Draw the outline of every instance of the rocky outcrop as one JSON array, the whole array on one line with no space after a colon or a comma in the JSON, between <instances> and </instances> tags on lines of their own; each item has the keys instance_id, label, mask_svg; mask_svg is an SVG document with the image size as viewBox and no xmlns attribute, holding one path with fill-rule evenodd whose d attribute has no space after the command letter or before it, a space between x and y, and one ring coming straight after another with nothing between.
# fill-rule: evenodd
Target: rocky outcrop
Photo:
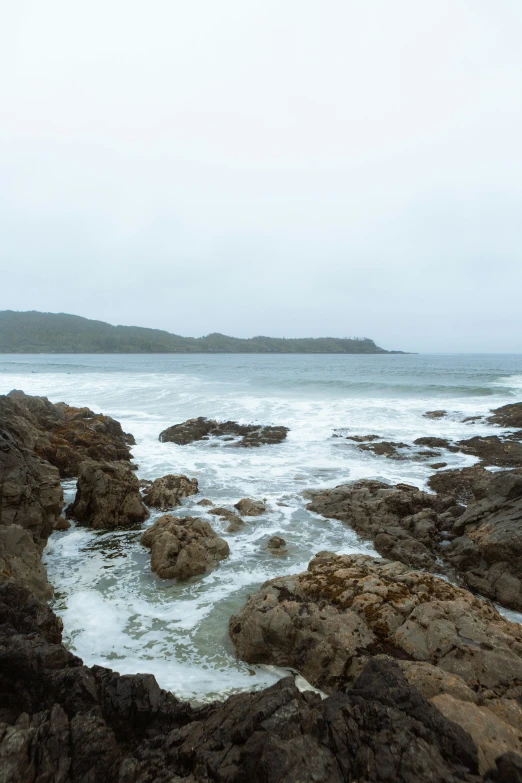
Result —
<instances>
[{"instance_id":1,"label":"rocky outcrop","mask_svg":"<svg viewBox=\"0 0 522 783\"><path fill-rule=\"evenodd\" d=\"M250 498L243 498L234 505L240 514L246 516L260 516L267 512L267 508L264 502L262 501L251 500Z\"/></svg>"},{"instance_id":2,"label":"rocky outcrop","mask_svg":"<svg viewBox=\"0 0 522 783\"><path fill-rule=\"evenodd\" d=\"M163 442L171 442L182 445L212 438L221 438L231 441L231 445L246 447L256 447L266 444L276 444L281 442L286 438L289 428L282 426L243 425L236 422L230 421L220 422L200 417L170 427L160 433L159 440Z\"/></svg>"},{"instance_id":3,"label":"rocky outcrop","mask_svg":"<svg viewBox=\"0 0 522 783\"><path fill-rule=\"evenodd\" d=\"M132 456L128 447L135 442L132 435L124 433L118 421L102 414L96 414L87 408L76 408L63 403L53 404L47 398L27 395L15 389L7 397L12 409L12 415L22 421L26 432L25 445L59 469L62 479L78 476L80 463L86 459L114 461L129 461Z\"/></svg>"},{"instance_id":4,"label":"rocky outcrop","mask_svg":"<svg viewBox=\"0 0 522 783\"><path fill-rule=\"evenodd\" d=\"M151 568L159 577L167 579L183 579L202 574L212 569L221 560L227 557L230 551L227 542L218 536L207 521L198 518L188 517L180 518L169 515L165 515L156 521L143 535L141 540L144 545L152 550Z\"/></svg>"},{"instance_id":5,"label":"rocky outcrop","mask_svg":"<svg viewBox=\"0 0 522 783\"><path fill-rule=\"evenodd\" d=\"M169 474L155 480L146 488L143 499L147 506L164 510L175 507L181 504L181 500L187 497L198 493L198 483L197 479L190 479L184 475L179 475Z\"/></svg>"},{"instance_id":6,"label":"rocky outcrop","mask_svg":"<svg viewBox=\"0 0 522 783\"><path fill-rule=\"evenodd\" d=\"M348 688L323 700L316 692L299 692L290 676L260 692L235 695L223 702L195 708L160 689L151 675L124 675L99 667L88 668L60 644L61 624L49 609L19 587L0 585L0 751L3 779L13 783L86 783L195 783L297 783L352 783L362 781L377 783L480 783L478 751L470 735L448 719L410 684L394 661L378 659L371 661ZM513 781L522 761L514 754L503 754L487 780Z\"/></svg>"},{"instance_id":7,"label":"rocky outcrop","mask_svg":"<svg viewBox=\"0 0 522 783\"><path fill-rule=\"evenodd\" d=\"M463 453L478 457L484 466L514 467L518 467L522 466L522 443L519 439L519 435L513 436L513 435L501 437L495 435L483 437L478 436L456 442L458 446Z\"/></svg>"},{"instance_id":8,"label":"rocky outcrop","mask_svg":"<svg viewBox=\"0 0 522 783\"><path fill-rule=\"evenodd\" d=\"M464 715L466 705L477 705L494 727L478 736L484 751L481 771L485 771L493 756L507 751L520 751L520 725L522 710L518 701L522 693L522 627L505 620L491 605L433 575L412 570L402 564L360 556L341 556L321 552L311 562L306 573L271 580L249 599L241 613L230 619L230 634L240 657L250 663L265 663L296 668L310 682L328 692L343 689L356 678L367 662L385 656L396 659L405 677L434 700L444 695L460 702ZM459 710L454 710L454 722L461 723ZM441 672L434 688L433 670ZM502 734L497 730L502 722Z\"/></svg>"},{"instance_id":9,"label":"rocky outcrop","mask_svg":"<svg viewBox=\"0 0 522 783\"><path fill-rule=\"evenodd\" d=\"M508 404L491 411L492 416L488 417L487 421L498 426L509 428L518 428L522 429L522 402Z\"/></svg>"},{"instance_id":10,"label":"rocky outcrop","mask_svg":"<svg viewBox=\"0 0 522 783\"><path fill-rule=\"evenodd\" d=\"M148 512L142 501L139 482L136 476L126 464L121 462L100 462L89 460L81 463L75 500L66 510L66 516L96 529L111 529L130 526L143 522L148 517Z\"/></svg>"},{"instance_id":11,"label":"rocky outcrop","mask_svg":"<svg viewBox=\"0 0 522 783\"><path fill-rule=\"evenodd\" d=\"M464 511L456 505L454 498L429 494L407 484L390 485L372 480L362 480L350 485L343 485L314 494L312 502L306 507L311 511L346 522L358 533L364 537L372 540L377 551L384 556L420 568L435 569L437 561L439 541L448 528L452 527L455 517Z\"/></svg>"},{"instance_id":12,"label":"rocky outcrop","mask_svg":"<svg viewBox=\"0 0 522 783\"><path fill-rule=\"evenodd\" d=\"M35 455L31 448L25 445L37 436L37 430L20 413L16 405L6 397L0 397L0 583L14 580L35 592L38 596L46 598L52 594L52 589L47 580L46 570L41 560L41 553L52 530L58 525L63 505L63 496L57 469Z\"/></svg>"},{"instance_id":13,"label":"rocky outcrop","mask_svg":"<svg viewBox=\"0 0 522 783\"><path fill-rule=\"evenodd\" d=\"M409 565L447 574L472 590L513 609L522 610L522 474L518 471L491 473L478 465L459 471L447 471L431 478L430 485L452 494L431 495L406 484L388 485L381 482L365 480L316 493L307 508L317 513L346 522L359 534L371 540L379 554ZM472 497L477 499L466 508L456 502Z\"/></svg>"}]
</instances>

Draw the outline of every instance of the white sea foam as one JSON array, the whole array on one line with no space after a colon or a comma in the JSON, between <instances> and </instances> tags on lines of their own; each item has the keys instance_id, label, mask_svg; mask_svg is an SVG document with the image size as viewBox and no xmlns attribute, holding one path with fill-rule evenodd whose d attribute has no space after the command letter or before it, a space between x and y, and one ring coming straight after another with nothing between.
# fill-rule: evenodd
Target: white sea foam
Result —
<instances>
[{"instance_id":1,"label":"white sea foam","mask_svg":"<svg viewBox=\"0 0 522 783\"><path fill-rule=\"evenodd\" d=\"M302 491L368 477L423 486L432 470L427 463L389 460L360 450L355 442L332 437L334 429L343 428L347 434L377 434L388 440L409 442L424 434L459 439L492 431L485 422L465 423L463 419L510 401L522 377L522 360L446 357L179 357L80 357L34 357L32 362L0 364L2 392L14 388L106 412L120 420L124 429L133 433L138 444L132 449L140 478L155 478L170 472L182 472L199 480L200 496L189 498L177 514L204 515L229 542L232 554L214 572L183 583L160 580L150 570L150 553L139 544L139 532L101 533L77 527L52 535L45 556L51 580L57 590L56 609L64 619L66 643L89 664L108 665L123 673L146 671L155 674L160 684L185 697L200 699L268 684L281 676L281 671L237 662L227 633L228 619L265 580L305 569L311 557L321 550L375 553L344 524L309 512ZM194 416L280 424L291 427L285 443L244 450L208 442L182 446L159 442L158 435L166 427ZM226 534L226 525L197 505L201 496L230 507L243 496L266 499L269 511L264 517L246 518L244 527L237 534ZM287 555L273 556L265 546L271 535L282 535L288 543ZM474 463L473 458L444 451L442 458L450 468ZM449 415L436 421L423 417L424 411L444 407Z\"/></svg>"}]
</instances>

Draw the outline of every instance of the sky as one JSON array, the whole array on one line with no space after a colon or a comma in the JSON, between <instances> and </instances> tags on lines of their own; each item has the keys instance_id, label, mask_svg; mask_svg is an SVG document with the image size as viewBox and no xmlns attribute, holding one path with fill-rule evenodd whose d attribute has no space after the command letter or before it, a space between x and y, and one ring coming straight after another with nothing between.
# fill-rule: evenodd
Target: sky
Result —
<instances>
[{"instance_id":1,"label":"sky","mask_svg":"<svg viewBox=\"0 0 522 783\"><path fill-rule=\"evenodd\" d=\"M119 324L150 326L193 337L216 331L237 336L367 336L385 348L424 352L522 352L522 3L518 0L152 0L0 0L0 309L66 312Z\"/></svg>"}]
</instances>

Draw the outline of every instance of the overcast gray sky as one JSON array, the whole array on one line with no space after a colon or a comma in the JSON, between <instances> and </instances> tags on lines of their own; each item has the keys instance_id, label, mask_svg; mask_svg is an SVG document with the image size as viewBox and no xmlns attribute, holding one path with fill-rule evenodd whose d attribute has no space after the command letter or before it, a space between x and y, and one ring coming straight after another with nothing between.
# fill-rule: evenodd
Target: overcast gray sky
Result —
<instances>
[{"instance_id":1,"label":"overcast gray sky","mask_svg":"<svg viewBox=\"0 0 522 783\"><path fill-rule=\"evenodd\" d=\"M372 336L382 347L420 351L522 351L522 1L516 0L121 0L0 0L0 309L63 311L118 323L151 326L194 337L214 330L239 336Z\"/></svg>"}]
</instances>

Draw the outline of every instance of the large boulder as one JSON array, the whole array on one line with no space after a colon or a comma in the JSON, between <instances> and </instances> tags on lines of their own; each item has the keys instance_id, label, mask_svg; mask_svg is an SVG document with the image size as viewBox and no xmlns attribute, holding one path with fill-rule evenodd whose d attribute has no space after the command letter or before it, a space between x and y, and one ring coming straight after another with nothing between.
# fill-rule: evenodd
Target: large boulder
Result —
<instances>
[{"instance_id":1,"label":"large boulder","mask_svg":"<svg viewBox=\"0 0 522 783\"><path fill-rule=\"evenodd\" d=\"M218 536L207 521L191 517L178 518L171 515L165 515L157 520L143 535L141 540L143 544L152 550L151 568L159 577L169 579L184 579L210 571L221 560L228 557L230 551L227 542Z\"/></svg>"},{"instance_id":2,"label":"large boulder","mask_svg":"<svg viewBox=\"0 0 522 783\"><path fill-rule=\"evenodd\" d=\"M146 505L150 507L165 510L175 507L181 504L182 499L198 493L198 483L197 479L190 479L184 475L179 475L169 474L153 481L151 485L146 488L143 498Z\"/></svg>"},{"instance_id":3,"label":"large boulder","mask_svg":"<svg viewBox=\"0 0 522 783\"><path fill-rule=\"evenodd\" d=\"M428 486L437 493L441 495L453 495L456 501L466 505L487 496L491 482L495 474L481 465L477 464L472 466L458 469L452 469L436 473L428 479Z\"/></svg>"},{"instance_id":4,"label":"large boulder","mask_svg":"<svg viewBox=\"0 0 522 783\"><path fill-rule=\"evenodd\" d=\"M111 417L101 414L96 414L88 408L76 408L63 403L52 404L46 397L29 396L18 390L13 390L7 398L16 405L18 410L38 432L31 446L39 455L58 468L63 479L77 476L80 464L87 459L114 461L122 460L128 462L132 457L128 446L135 443L133 436L123 431L121 425Z\"/></svg>"},{"instance_id":5,"label":"large boulder","mask_svg":"<svg viewBox=\"0 0 522 783\"><path fill-rule=\"evenodd\" d=\"M509 736L513 741L498 747L498 755L505 750L518 751L522 709L519 702L522 691L522 627L506 620L489 604L433 575L413 570L401 564L362 556L340 556L325 552L315 556L305 573L270 580L248 600L242 611L230 619L229 629L239 657L248 662L294 667L313 684L328 692L342 689L355 679L369 661L385 656L396 660L406 678L430 698L446 694L466 705L475 704L491 712L491 724L500 721L504 724L503 741ZM441 677L433 678L433 669L439 670Z\"/></svg>"},{"instance_id":6,"label":"large boulder","mask_svg":"<svg viewBox=\"0 0 522 783\"><path fill-rule=\"evenodd\" d=\"M142 501L139 482L136 476L126 464L121 462L102 462L88 460L81 463L77 484L76 500L66 509L66 516L96 529L111 529L130 526L143 522L148 516L148 512Z\"/></svg>"},{"instance_id":7,"label":"large boulder","mask_svg":"<svg viewBox=\"0 0 522 783\"><path fill-rule=\"evenodd\" d=\"M207 440L212 437L221 437L237 446L246 447L256 447L266 444L274 444L282 442L286 437L289 430L283 426L253 425L242 425L233 421L220 422L202 417L198 417L170 427L161 432L159 438L160 442L172 442L180 445L184 445L203 440Z\"/></svg>"},{"instance_id":8,"label":"large boulder","mask_svg":"<svg viewBox=\"0 0 522 783\"><path fill-rule=\"evenodd\" d=\"M233 506L238 510L239 514L246 516L260 516L266 513L267 508L264 502L259 500L253 500L249 498L243 498Z\"/></svg>"}]
</instances>

